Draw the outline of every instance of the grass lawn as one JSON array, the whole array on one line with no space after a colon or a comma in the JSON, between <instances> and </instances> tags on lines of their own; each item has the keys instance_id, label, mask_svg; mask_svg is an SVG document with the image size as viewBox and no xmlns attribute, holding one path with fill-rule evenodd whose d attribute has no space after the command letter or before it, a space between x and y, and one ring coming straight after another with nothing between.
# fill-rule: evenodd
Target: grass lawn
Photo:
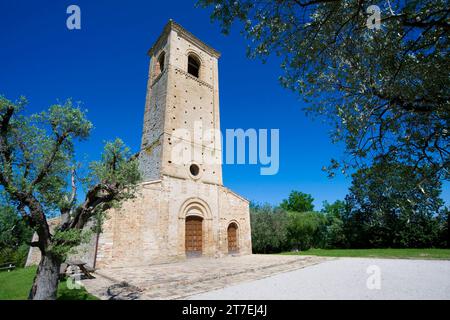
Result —
<instances>
[{"instance_id":1,"label":"grass lawn","mask_svg":"<svg viewBox=\"0 0 450 320\"><path fill-rule=\"evenodd\" d=\"M31 267L27 268L21 268L8 272L4 271L0 272L0 300L22 300L27 299L36 271L36 267ZM98 300L95 296L90 295L84 288L71 290L67 288L66 281L62 281L59 285L58 292L58 300Z\"/></svg>"},{"instance_id":2,"label":"grass lawn","mask_svg":"<svg viewBox=\"0 0 450 320\"><path fill-rule=\"evenodd\" d=\"M428 249L395 249L387 248L385 249L312 249L300 252L284 252L280 254L289 255L312 255L317 256L340 257L360 257L383 258L391 258L414 259L450 259L450 249L436 249L432 248Z\"/></svg>"}]
</instances>

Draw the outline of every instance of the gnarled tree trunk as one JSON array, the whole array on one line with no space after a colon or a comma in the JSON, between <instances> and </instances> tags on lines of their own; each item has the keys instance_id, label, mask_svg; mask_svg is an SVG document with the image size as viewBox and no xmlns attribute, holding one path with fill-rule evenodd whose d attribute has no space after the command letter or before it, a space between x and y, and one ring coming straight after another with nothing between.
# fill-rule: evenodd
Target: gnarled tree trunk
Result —
<instances>
[{"instance_id":1,"label":"gnarled tree trunk","mask_svg":"<svg viewBox=\"0 0 450 320\"><path fill-rule=\"evenodd\" d=\"M59 274L61 262L57 258L52 255L48 253L42 253L41 260L31 289L29 295L29 299L36 300L55 300L57 296L57 291L59 278Z\"/></svg>"}]
</instances>

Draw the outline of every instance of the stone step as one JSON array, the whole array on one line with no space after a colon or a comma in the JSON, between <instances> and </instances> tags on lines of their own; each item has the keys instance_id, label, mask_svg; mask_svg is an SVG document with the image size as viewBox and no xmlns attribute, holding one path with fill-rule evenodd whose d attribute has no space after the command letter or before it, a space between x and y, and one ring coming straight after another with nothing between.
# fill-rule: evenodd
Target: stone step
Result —
<instances>
[{"instance_id":1,"label":"stone step","mask_svg":"<svg viewBox=\"0 0 450 320\"><path fill-rule=\"evenodd\" d=\"M110 299L111 297L108 293L108 288L117 288L118 283L122 285L126 294L119 294L118 298L145 299L182 299L200 293L223 288L232 285L244 282L257 280L277 274L303 268L328 260L328 258L305 256L299 257L289 256L262 256L254 255L246 257L223 259L219 261L215 260L194 260L171 264L98 270L94 275L96 279L82 281L88 291L102 299Z\"/></svg>"},{"instance_id":2,"label":"stone step","mask_svg":"<svg viewBox=\"0 0 450 320\"><path fill-rule=\"evenodd\" d=\"M182 281L149 286L144 291L140 299L182 299L192 295L213 290L215 290L239 283L261 279L270 276L299 269L322 262L323 260L318 261L311 259L307 259L300 262L296 261L288 262L284 264L275 264L258 268L248 269L244 271L211 276L201 278L191 279L188 281Z\"/></svg>"}]
</instances>

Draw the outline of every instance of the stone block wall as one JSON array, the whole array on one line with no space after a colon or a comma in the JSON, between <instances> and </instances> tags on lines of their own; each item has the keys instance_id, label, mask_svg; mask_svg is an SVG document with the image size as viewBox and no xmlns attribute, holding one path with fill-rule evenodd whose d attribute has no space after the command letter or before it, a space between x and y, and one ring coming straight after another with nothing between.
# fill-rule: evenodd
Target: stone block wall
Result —
<instances>
[{"instance_id":1,"label":"stone block wall","mask_svg":"<svg viewBox=\"0 0 450 320\"><path fill-rule=\"evenodd\" d=\"M92 232L91 236L88 241L74 248L67 258L67 261L71 261L80 260L86 263L86 265L92 268L95 266L96 252L96 247L98 235ZM25 265L26 267L34 265L38 265L41 259L41 254L39 249L35 247L30 247L29 251ZM48 220L49 227L51 232L53 233L55 229L60 223L60 217L56 217ZM85 229L90 230L93 224L90 220L86 225ZM35 232L32 237L32 241L37 241L39 236Z\"/></svg>"}]
</instances>

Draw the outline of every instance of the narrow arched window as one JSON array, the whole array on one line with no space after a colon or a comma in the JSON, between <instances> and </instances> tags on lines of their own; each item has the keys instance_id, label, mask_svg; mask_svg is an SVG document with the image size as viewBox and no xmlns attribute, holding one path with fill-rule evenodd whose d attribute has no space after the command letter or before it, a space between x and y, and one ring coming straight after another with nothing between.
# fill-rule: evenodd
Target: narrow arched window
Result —
<instances>
[{"instance_id":1,"label":"narrow arched window","mask_svg":"<svg viewBox=\"0 0 450 320\"><path fill-rule=\"evenodd\" d=\"M165 52L163 52L159 55L158 60L158 72L159 70L158 74L163 72L164 71L165 61Z\"/></svg>"},{"instance_id":2,"label":"narrow arched window","mask_svg":"<svg viewBox=\"0 0 450 320\"><path fill-rule=\"evenodd\" d=\"M188 58L188 73L198 78L199 77L200 63L199 59L193 55L189 55Z\"/></svg>"}]
</instances>

